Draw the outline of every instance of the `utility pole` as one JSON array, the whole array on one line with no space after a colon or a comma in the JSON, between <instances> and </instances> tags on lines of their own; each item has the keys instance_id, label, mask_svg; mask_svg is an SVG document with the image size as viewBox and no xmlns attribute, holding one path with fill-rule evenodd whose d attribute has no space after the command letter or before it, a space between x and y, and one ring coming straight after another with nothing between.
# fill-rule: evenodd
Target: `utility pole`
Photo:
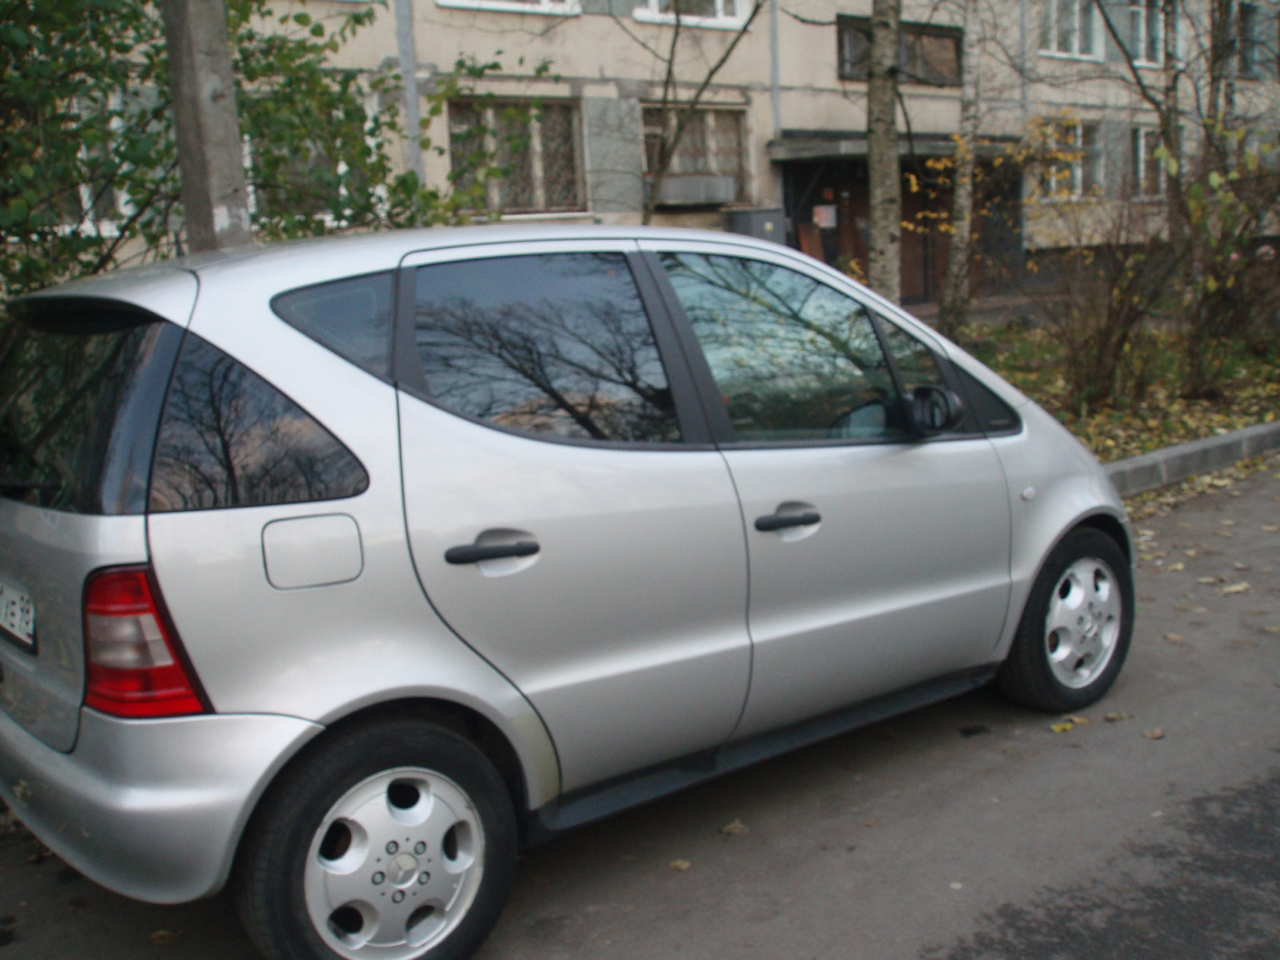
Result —
<instances>
[{"instance_id":1,"label":"utility pole","mask_svg":"<svg viewBox=\"0 0 1280 960\"><path fill-rule=\"evenodd\" d=\"M420 185L425 184L425 172L421 142L422 132L420 96L417 83L417 60L413 18L413 0L396 0L395 9L399 65L403 84L403 100L407 135L405 139L406 165L416 176Z\"/></svg>"},{"instance_id":2,"label":"utility pole","mask_svg":"<svg viewBox=\"0 0 1280 960\"><path fill-rule=\"evenodd\" d=\"M164 0L163 11L170 62L171 84L187 241L191 251L213 250L252 242L243 156L230 55L225 0Z\"/></svg>"}]
</instances>

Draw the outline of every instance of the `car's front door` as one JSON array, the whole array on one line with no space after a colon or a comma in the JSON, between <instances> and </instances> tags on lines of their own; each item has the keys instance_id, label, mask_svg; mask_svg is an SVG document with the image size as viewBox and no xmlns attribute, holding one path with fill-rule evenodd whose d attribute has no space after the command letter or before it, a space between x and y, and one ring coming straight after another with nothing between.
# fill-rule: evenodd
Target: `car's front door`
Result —
<instances>
[{"instance_id":1,"label":"car's front door","mask_svg":"<svg viewBox=\"0 0 1280 960\"><path fill-rule=\"evenodd\" d=\"M746 629L746 558L738 504L724 460L711 443L683 361L671 363L670 327L650 322L634 271L635 243L601 246L561 243L494 246L480 259L449 251L410 256L403 265L402 296L412 303L411 338L402 338L400 413L406 519L414 563L426 594L451 627L521 689L541 715L558 747L565 790L722 743L739 718L748 685L749 645Z\"/></svg>"},{"instance_id":2,"label":"car's front door","mask_svg":"<svg viewBox=\"0 0 1280 960\"><path fill-rule=\"evenodd\" d=\"M917 385L945 385L939 361L921 339L874 315L863 303L791 257L734 253L730 247L652 244L657 261L707 362L701 373L741 502L750 561L750 627L754 650L751 688L740 737L990 661L1004 621L1009 590L1009 510L1003 473L989 441L982 435L951 434L923 442L911 433L901 398Z\"/></svg>"}]
</instances>

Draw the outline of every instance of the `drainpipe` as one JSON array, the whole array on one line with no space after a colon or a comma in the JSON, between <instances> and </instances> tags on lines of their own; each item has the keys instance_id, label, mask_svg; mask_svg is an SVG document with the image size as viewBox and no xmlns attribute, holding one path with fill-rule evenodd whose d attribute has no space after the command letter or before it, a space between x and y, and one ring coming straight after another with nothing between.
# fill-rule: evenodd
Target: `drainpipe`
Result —
<instances>
[{"instance_id":1,"label":"drainpipe","mask_svg":"<svg viewBox=\"0 0 1280 960\"><path fill-rule=\"evenodd\" d=\"M1019 0L1018 13L1019 43L1019 84L1022 128L1025 129L1030 117L1029 97L1029 85L1028 72L1029 68L1028 31L1028 17L1027 0Z\"/></svg>"},{"instance_id":2,"label":"drainpipe","mask_svg":"<svg viewBox=\"0 0 1280 960\"><path fill-rule=\"evenodd\" d=\"M779 6L780 0L770 0L770 46L771 68L771 100L774 134L775 138L781 138L782 124L780 100L780 47Z\"/></svg>"}]
</instances>

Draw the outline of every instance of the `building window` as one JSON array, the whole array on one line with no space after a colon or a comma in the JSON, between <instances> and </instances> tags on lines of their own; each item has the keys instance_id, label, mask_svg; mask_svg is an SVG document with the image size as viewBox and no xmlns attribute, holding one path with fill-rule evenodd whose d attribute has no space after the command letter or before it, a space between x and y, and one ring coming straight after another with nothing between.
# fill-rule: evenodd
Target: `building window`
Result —
<instances>
[{"instance_id":1,"label":"building window","mask_svg":"<svg viewBox=\"0 0 1280 960\"><path fill-rule=\"evenodd\" d=\"M1093 0L1042 0L1039 45L1041 52L1069 56L1095 58L1100 55L1100 45L1098 41L1097 18Z\"/></svg>"},{"instance_id":2,"label":"building window","mask_svg":"<svg viewBox=\"0 0 1280 960\"><path fill-rule=\"evenodd\" d=\"M1076 199L1099 193L1102 188L1102 162L1100 128L1095 123L1066 123L1054 125L1048 143L1050 155L1041 175L1042 198L1052 200Z\"/></svg>"},{"instance_id":3,"label":"building window","mask_svg":"<svg viewBox=\"0 0 1280 960\"><path fill-rule=\"evenodd\" d=\"M688 116L684 131L663 176L708 174L734 178L733 200L746 199L745 138L745 115L743 111L732 109L697 109ZM671 142L680 113L677 109L658 107L644 107L645 172L652 173L661 168L662 154Z\"/></svg>"},{"instance_id":4,"label":"building window","mask_svg":"<svg viewBox=\"0 0 1280 960\"><path fill-rule=\"evenodd\" d=\"M505 12L569 16L582 13L579 0L436 0L436 6L465 9L476 9Z\"/></svg>"},{"instance_id":5,"label":"building window","mask_svg":"<svg viewBox=\"0 0 1280 960\"><path fill-rule=\"evenodd\" d=\"M1237 18L1235 31L1237 76L1248 78L1257 78L1261 61L1260 20L1257 5L1246 3L1240 3L1237 8Z\"/></svg>"},{"instance_id":6,"label":"building window","mask_svg":"<svg viewBox=\"0 0 1280 960\"><path fill-rule=\"evenodd\" d=\"M1130 187L1133 197L1142 199L1157 198L1163 196L1165 183L1165 170L1159 154L1160 140L1159 131L1149 128L1135 127L1131 129L1130 148Z\"/></svg>"},{"instance_id":7,"label":"building window","mask_svg":"<svg viewBox=\"0 0 1280 960\"><path fill-rule=\"evenodd\" d=\"M1138 0L1129 6L1129 52L1135 62L1158 65L1164 62L1164 28L1165 20L1162 0Z\"/></svg>"},{"instance_id":8,"label":"building window","mask_svg":"<svg viewBox=\"0 0 1280 960\"><path fill-rule=\"evenodd\" d=\"M961 53L964 31L958 28L905 22L900 25L898 60L897 66L903 82L942 86L959 86L962 81ZM839 73L841 79L866 81L869 76L871 26L869 18L840 16L837 21Z\"/></svg>"},{"instance_id":9,"label":"building window","mask_svg":"<svg viewBox=\"0 0 1280 960\"><path fill-rule=\"evenodd\" d=\"M536 107L528 101L451 100L448 107L452 180L458 190L482 190L487 207L507 213L531 213L584 210L580 159L578 109L575 103L542 103ZM504 170L503 175L481 179L482 172L492 162Z\"/></svg>"},{"instance_id":10,"label":"building window","mask_svg":"<svg viewBox=\"0 0 1280 960\"><path fill-rule=\"evenodd\" d=\"M728 29L736 29L743 25L752 7L752 0L643 0L633 8L633 16L638 20L654 23L674 23L678 21L683 25Z\"/></svg>"}]
</instances>

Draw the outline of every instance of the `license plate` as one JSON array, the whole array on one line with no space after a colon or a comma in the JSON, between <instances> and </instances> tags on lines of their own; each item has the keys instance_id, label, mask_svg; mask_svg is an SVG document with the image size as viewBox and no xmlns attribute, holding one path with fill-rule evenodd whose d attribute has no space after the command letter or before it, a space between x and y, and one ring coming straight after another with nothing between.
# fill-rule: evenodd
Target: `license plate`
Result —
<instances>
[{"instance_id":1,"label":"license plate","mask_svg":"<svg viewBox=\"0 0 1280 960\"><path fill-rule=\"evenodd\" d=\"M0 581L0 627L23 646L31 649L35 644L35 612L34 603L30 595L10 584Z\"/></svg>"}]
</instances>

